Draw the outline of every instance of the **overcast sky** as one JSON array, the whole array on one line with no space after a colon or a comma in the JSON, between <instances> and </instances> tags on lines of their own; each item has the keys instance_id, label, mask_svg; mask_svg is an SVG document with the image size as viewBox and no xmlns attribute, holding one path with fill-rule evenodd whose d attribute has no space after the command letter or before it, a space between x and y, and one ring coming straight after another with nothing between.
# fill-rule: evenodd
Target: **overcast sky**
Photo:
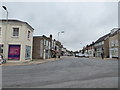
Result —
<instances>
[{"instance_id":1,"label":"overcast sky","mask_svg":"<svg viewBox=\"0 0 120 90\"><path fill-rule=\"evenodd\" d=\"M7 2L1 4L7 6L9 13L9 18L12 19L16 19L27 22L35 29L34 31L34 35L44 35L49 36L51 33L53 36L53 38L57 40L58 38L58 32L62 31L66 31L65 32L64 34L61 33L59 38L60 41L67 49L75 51L76 50L80 50L84 45L89 44L93 41L95 41L102 36L110 32L111 29L118 27L118 3L116 2L33 2L35 3L31 2ZM6 13L3 9L2 11L2 18L4 18L6 17Z\"/></svg>"}]
</instances>

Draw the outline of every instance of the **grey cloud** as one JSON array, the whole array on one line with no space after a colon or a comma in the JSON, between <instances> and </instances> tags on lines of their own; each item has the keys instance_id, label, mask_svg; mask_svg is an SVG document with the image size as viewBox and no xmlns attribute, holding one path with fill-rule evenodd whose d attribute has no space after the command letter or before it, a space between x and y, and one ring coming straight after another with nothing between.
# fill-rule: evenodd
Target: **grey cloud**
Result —
<instances>
[{"instance_id":1,"label":"grey cloud","mask_svg":"<svg viewBox=\"0 0 120 90\"><path fill-rule=\"evenodd\" d=\"M32 25L35 29L34 35L41 35L46 34L44 35L49 36L49 34L53 34L53 38L57 39L58 38L57 33L64 30L65 32L64 34L60 34L60 40L65 47L72 50L76 50L82 48L82 46L83 46L92 42L99 38L101 36L105 34L110 32L111 29L117 26L117 7L118 9L117 3L113 2L115 3L107 2L108 3L102 2L88 2L68 3L64 2L58 3L46 2L48 3L39 2L41 3L26 3L22 2L24 3L4 3L9 9L10 14L9 15L10 18L15 18L17 19L26 21ZM82 42L82 45L79 43ZM5 17L5 13L3 16Z\"/></svg>"}]
</instances>

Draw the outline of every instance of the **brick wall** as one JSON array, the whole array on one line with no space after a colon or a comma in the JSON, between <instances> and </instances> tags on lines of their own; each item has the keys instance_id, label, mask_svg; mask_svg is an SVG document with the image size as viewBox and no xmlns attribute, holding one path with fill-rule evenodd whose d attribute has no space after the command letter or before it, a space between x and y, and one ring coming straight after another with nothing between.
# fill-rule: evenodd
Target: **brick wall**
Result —
<instances>
[{"instance_id":1,"label":"brick wall","mask_svg":"<svg viewBox=\"0 0 120 90\"><path fill-rule=\"evenodd\" d=\"M40 57L40 38L38 38L34 37L33 40L33 59L39 59Z\"/></svg>"},{"instance_id":2,"label":"brick wall","mask_svg":"<svg viewBox=\"0 0 120 90\"><path fill-rule=\"evenodd\" d=\"M104 43L104 56L105 58L109 58L109 38L107 38Z\"/></svg>"}]
</instances>

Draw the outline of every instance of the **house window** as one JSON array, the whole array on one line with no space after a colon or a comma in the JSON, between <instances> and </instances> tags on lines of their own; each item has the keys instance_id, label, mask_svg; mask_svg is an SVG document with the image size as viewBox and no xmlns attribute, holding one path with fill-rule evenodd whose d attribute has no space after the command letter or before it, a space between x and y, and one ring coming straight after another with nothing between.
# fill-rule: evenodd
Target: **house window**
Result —
<instances>
[{"instance_id":1,"label":"house window","mask_svg":"<svg viewBox=\"0 0 120 90\"><path fill-rule=\"evenodd\" d=\"M46 40L44 38L44 44L46 47Z\"/></svg>"},{"instance_id":2,"label":"house window","mask_svg":"<svg viewBox=\"0 0 120 90\"><path fill-rule=\"evenodd\" d=\"M114 41L112 39L111 44L111 46L114 46Z\"/></svg>"},{"instance_id":3,"label":"house window","mask_svg":"<svg viewBox=\"0 0 120 90\"><path fill-rule=\"evenodd\" d=\"M19 28L13 28L13 36L19 36Z\"/></svg>"},{"instance_id":4,"label":"house window","mask_svg":"<svg viewBox=\"0 0 120 90\"><path fill-rule=\"evenodd\" d=\"M104 41L102 41L102 46L104 43Z\"/></svg>"},{"instance_id":5,"label":"house window","mask_svg":"<svg viewBox=\"0 0 120 90\"><path fill-rule=\"evenodd\" d=\"M43 40L40 40L40 57L43 57Z\"/></svg>"},{"instance_id":6,"label":"house window","mask_svg":"<svg viewBox=\"0 0 120 90\"><path fill-rule=\"evenodd\" d=\"M27 46L26 44L26 47L25 58L27 60L31 58L31 46Z\"/></svg>"},{"instance_id":7,"label":"house window","mask_svg":"<svg viewBox=\"0 0 120 90\"><path fill-rule=\"evenodd\" d=\"M30 39L30 31L28 31L28 39Z\"/></svg>"},{"instance_id":8,"label":"house window","mask_svg":"<svg viewBox=\"0 0 120 90\"><path fill-rule=\"evenodd\" d=\"M115 40L115 46L120 46L118 44L118 40Z\"/></svg>"},{"instance_id":9,"label":"house window","mask_svg":"<svg viewBox=\"0 0 120 90\"><path fill-rule=\"evenodd\" d=\"M0 26L0 37L2 33L1 28Z\"/></svg>"}]
</instances>

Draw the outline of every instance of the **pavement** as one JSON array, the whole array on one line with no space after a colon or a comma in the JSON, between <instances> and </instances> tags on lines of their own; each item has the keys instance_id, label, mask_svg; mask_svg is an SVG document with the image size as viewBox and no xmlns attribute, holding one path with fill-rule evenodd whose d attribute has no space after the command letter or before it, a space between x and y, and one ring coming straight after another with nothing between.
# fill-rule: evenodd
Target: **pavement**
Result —
<instances>
[{"instance_id":1,"label":"pavement","mask_svg":"<svg viewBox=\"0 0 120 90\"><path fill-rule=\"evenodd\" d=\"M36 64L40 64L48 62L53 61L61 60L69 56L61 56L61 58L57 58L43 59L34 59L30 61L24 62L8 62L4 64L0 65L1 66L11 66L24 65Z\"/></svg>"},{"instance_id":2,"label":"pavement","mask_svg":"<svg viewBox=\"0 0 120 90\"><path fill-rule=\"evenodd\" d=\"M74 57L74 56L61 56L61 58L50 58L50 59L34 59L30 61L27 61L27 62L7 62L8 63L2 64L2 66L17 66L18 65L42 64L42 63L50 62L50 61L57 61L57 60L61 60L68 57ZM103 60L119 60L114 58L104 58ZM98 57L89 57L90 59L98 59L98 60L101 60L101 58ZM1 65L0 66L1 66Z\"/></svg>"},{"instance_id":3,"label":"pavement","mask_svg":"<svg viewBox=\"0 0 120 90\"><path fill-rule=\"evenodd\" d=\"M106 58L102 59L101 57L88 57L92 59L97 59L108 60L118 60L120 59L112 58Z\"/></svg>"}]
</instances>

